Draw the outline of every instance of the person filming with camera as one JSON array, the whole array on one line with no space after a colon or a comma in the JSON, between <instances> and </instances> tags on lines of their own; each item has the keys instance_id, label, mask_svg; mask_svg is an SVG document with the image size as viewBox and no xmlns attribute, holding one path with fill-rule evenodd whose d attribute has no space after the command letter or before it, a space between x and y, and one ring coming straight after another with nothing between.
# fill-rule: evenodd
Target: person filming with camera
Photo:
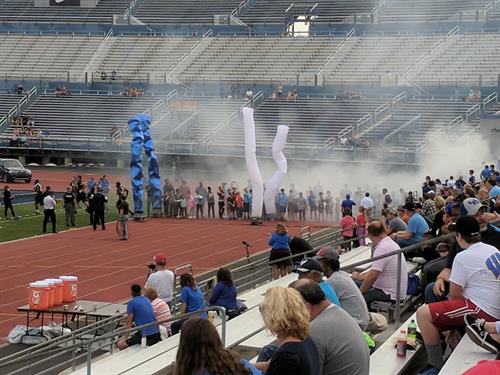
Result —
<instances>
[{"instance_id":1,"label":"person filming with camera","mask_svg":"<svg viewBox=\"0 0 500 375\"><path fill-rule=\"evenodd\" d=\"M163 253L159 253L152 258L154 262L147 266L150 269L148 277L144 288L154 288L158 294L158 298L164 301L169 305L170 309L172 309L171 302L172 304L173 293L175 286L175 277L174 273L166 268L166 257Z\"/></svg>"}]
</instances>

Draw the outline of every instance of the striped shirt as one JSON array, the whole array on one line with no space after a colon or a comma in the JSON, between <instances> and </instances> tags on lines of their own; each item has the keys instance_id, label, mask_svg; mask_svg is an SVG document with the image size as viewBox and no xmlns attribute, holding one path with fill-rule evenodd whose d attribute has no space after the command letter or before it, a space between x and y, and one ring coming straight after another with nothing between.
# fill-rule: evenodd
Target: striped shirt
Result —
<instances>
[{"instance_id":1,"label":"striped shirt","mask_svg":"<svg viewBox=\"0 0 500 375\"><path fill-rule=\"evenodd\" d=\"M151 302L154 313L156 317L157 321L162 321L171 318L171 312L169 307L166 302L159 298L157 298ZM162 324L165 328L166 328L169 333L170 331L170 322L166 322Z\"/></svg>"}]
</instances>

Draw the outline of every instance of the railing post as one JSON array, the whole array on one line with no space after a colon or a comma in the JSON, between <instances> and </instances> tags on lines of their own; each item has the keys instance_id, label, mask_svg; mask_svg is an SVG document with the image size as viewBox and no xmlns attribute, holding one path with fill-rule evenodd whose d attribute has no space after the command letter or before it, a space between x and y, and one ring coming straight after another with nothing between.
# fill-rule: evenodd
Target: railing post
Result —
<instances>
[{"instance_id":1,"label":"railing post","mask_svg":"<svg viewBox=\"0 0 500 375\"><path fill-rule=\"evenodd\" d=\"M401 298L400 294L401 280L401 266L402 254L400 251L397 256L397 271L396 292L396 302L395 321L396 327L399 327L400 323L400 302Z\"/></svg>"},{"instance_id":2,"label":"railing post","mask_svg":"<svg viewBox=\"0 0 500 375\"><path fill-rule=\"evenodd\" d=\"M91 352L93 340L92 340L88 343L87 352L87 375L91 375L91 368L92 356L92 352Z\"/></svg>"}]
</instances>

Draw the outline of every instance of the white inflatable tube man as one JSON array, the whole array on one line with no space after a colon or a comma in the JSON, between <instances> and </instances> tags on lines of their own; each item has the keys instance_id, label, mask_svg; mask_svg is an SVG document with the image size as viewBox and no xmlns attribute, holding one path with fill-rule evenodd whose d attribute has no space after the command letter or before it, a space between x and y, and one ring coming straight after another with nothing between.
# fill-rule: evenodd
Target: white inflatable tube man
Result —
<instances>
[{"instance_id":1,"label":"white inflatable tube man","mask_svg":"<svg viewBox=\"0 0 500 375\"><path fill-rule=\"evenodd\" d=\"M252 217L258 218L262 218L263 198L264 192L262 179L256 157L256 148L255 127L253 115L253 108L244 107L242 110L244 126L245 152L245 156L247 168L251 182L252 188Z\"/></svg>"},{"instance_id":2,"label":"white inflatable tube man","mask_svg":"<svg viewBox=\"0 0 500 375\"><path fill-rule=\"evenodd\" d=\"M287 173L287 161L283 153L289 128L289 126L279 125L277 129L276 135L272 145L272 155L277 167L277 170L272 177L268 180L264 194L264 203L267 214L275 214L276 212L275 197L283 180Z\"/></svg>"}]
</instances>

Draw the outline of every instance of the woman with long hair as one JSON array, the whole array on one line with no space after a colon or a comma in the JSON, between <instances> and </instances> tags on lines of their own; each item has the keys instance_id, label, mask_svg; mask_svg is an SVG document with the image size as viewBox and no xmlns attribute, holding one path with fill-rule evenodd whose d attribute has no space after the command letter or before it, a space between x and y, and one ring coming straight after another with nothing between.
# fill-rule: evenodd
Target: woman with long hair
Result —
<instances>
[{"instance_id":1,"label":"woman with long hair","mask_svg":"<svg viewBox=\"0 0 500 375\"><path fill-rule=\"evenodd\" d=\"M236 299L237 295L236 287L232 279L231 271L227 268L222 267L218 270L216 275L217 283L214 288L208 303L212 306L220 306L225 308L228 319L232 319L240 314L237 301Z\"/></svg>"},{"instance_id":2,"label":"woman with long hair","mask_svg":"<svg viewBox=\"0 0 500 375\"><path fill-rule=\"evenodd\" d=\"M277 279L286 275L291 272L291 259L287 259L280 261L280 259L290 257L291 255L289 244L289 238L287 229L285 225L281 223L276 225L276 231L268 235L268 243L271 247L271 250L269 260L272 264L272 275L273 279Z\"/></svg>"},{"instance_id":3,"label":"woman with long hair","mask_svg":"<svg viewBox=\"0 0 500 375\"><path fill-rule=\"evenodd\" d=\"M267 289L263 303L259 307L266 328L277 338L278 348L269 362L258 362L255 367L266 371L265 375L316 375L320 373L318 352L313 342L309 337L309 323L310 313L298 291L294 289L277 286Z\"/></svg>"},{"instance_id":4,"label":"woman with long hair","mask_svg":"<svg viewBox=\"0 0 500 375\"><path fill-rule=\"evenodd\" d=\"M180 282L181 288L179 300L180 300L181 304L179 309L182 314L188 313L200 310L206 307L205 301L203 295L201 291L197 286L195 281L191 273L183 273L180 277ZM186 319L176 321L171 324L171 329L172 335L177 334L183 325ZM204 318L206 319L209 315L205 312L200 313L200 317Z\"/></svg>"},{"instance_id":5,"label":"woman with long hair","mask_svg":"<svg viewBox=\"0 0 500 375\"><path fill-rule=\"evenodd\" d=\"M214 326L208 320L197 318L187 320L183 327L178 348L175 366L174 375L258 375L261 373L256 368L247 361L239 358L237 354L225 348L222 343L218 333Z\"/></svg>"}]
</instances>

